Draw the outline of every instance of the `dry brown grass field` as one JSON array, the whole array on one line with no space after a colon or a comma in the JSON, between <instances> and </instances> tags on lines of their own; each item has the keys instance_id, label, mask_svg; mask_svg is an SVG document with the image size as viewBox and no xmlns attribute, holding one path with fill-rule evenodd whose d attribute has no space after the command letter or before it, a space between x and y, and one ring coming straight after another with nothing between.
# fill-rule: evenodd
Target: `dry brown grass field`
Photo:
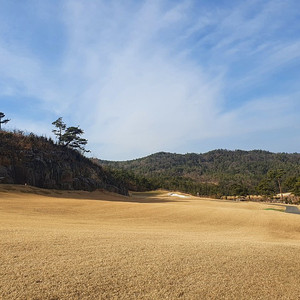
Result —
<instances>
[{"instance_id":1,"label":"dry brown grass field","mask_svg":"<svg viewBox=\"0 0 300 300\"><path fill-rule=\"evenodd\" d=\"M22 186L0 185L0 299L7 299L271 299L300 299L300 216L267 209L277 207L262 203L221 201L191 197L186 198L172 197L166 192L136 193L130 197L126 197L99 191L95 192L73 192L51 191Z\"/></svg>"}]
</instances>

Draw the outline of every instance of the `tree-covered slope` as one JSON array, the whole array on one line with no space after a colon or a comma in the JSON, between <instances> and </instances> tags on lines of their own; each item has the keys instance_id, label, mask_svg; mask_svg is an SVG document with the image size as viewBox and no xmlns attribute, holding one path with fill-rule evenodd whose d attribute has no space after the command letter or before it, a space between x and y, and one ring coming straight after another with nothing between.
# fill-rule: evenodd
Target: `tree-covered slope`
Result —
<instances>
[{"instance_id":1,"label":"tree-covered slope","mask_svg":"<svg viewBox=\"0 0 300 300\"><path fill-rule=\"evenodd\" d=\"M283 169L285 174L283 180L284 182L292 177L296 177L300 175L300 154L274 153L260 150L246 151L238 150L234 151L224 150L215 150L202 154L190 153L186 155L161 152L142 158L134 160L117 162L98 160L98 163L104 166L115 169L123 169L138 175L143 176L150 180L154 184L160 187L171 188L202 194L215 194L256 193L259 182L267 175L268 171L276 169ZM286 185L283 185L286 190L290 188Z\"/></svg>"},{"instance_id":2,"label":"tree-covered slope","mask_svg":"<svg viewBox=\"0 0 300 300\"><path fill-rule=\"evenodd\" d=\"M95 164L75 150L69 148L64 146L55 144L52 140L43 137L39 137L33 134L25 135L20 132L15 133L0 131L0 183L28 184L34 186L43 188L58 189L93 190L99 188L127 195L128 193L127 187L119 180L114 177L110 172L105 170L100 166Z\"/></svg>"}]
</instances>

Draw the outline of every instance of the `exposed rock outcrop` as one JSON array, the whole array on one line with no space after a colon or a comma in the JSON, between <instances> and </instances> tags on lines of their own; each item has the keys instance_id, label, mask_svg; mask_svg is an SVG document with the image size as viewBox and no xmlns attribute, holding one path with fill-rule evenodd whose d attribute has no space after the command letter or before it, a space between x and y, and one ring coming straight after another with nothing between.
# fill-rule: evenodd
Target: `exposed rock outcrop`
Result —
<instances>
[{"instance_id":1,"label":"exposed rock outcrop","mask_svg":"<svg viewBox=\"0 0 300 300\"><path fill-rule=\"evenodd\" d=\"M21 133L0 132L0 183L28 184L34 186L43 188L56 189L93 190L100 188L126 195L128 194L127 188L118 180L114 178L111 174L76 151L65 147L54 144L53 141L43 137L38 137L32 134L27 136Z\"/></svg>"}]
</instances>

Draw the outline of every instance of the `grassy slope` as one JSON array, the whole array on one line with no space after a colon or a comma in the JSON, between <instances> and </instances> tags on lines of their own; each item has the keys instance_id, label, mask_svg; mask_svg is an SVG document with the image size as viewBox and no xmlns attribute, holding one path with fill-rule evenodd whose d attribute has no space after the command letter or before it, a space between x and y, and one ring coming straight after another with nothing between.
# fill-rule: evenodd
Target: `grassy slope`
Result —
<instances>
[{"instance_id":1,"label":"grassy slope","mask_svg":"<svg viewBox=\"0 0 300 300\"><path fill-rule=\"evenodd\" d=\"M276 299L281 298L298 299L300 292L300 216L267 210L268 204L223 202L196 198L181 198L171 197L165 192L135 194L130 198L105 192L70 192L54 191L47 194L44 190L2 185L0 189L0 278L0 298L7 299L193 299L213 298L242 299Z\"/></svg>"}]
</instances>

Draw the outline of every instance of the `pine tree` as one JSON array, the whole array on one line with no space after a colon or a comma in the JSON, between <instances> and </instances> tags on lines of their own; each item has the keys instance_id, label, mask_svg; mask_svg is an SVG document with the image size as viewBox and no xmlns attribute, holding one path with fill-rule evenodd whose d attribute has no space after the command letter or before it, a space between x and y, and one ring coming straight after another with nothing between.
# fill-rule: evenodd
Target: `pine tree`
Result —
<instances>
[{"instance_id":1,"label":"pine tree","mask_svg":"<svg viewBox=\"0 0 300 300\"><path fill-rule=\"evenodd\" d=\"M52 130L52 132L56 135L58 142L59 145L63 145L63 146L75 149L79 151L86 152L90 152L89 150L85 150L84 146L89 142L85 139L81 137L84 133L84 132L79 126L75 127L74 126L68 127L66 127L66 125L62 120L62 116L55 121L52 124L57 128Z\"/></svg>"},{"instance_id":2,"label":"pine tree","mask_svg":"<svg viewBox=\"0 0 300 300\"><path fill-rule=\"evenodd\" d=\"M61 138L62 143L63 141L64 146L67 146L74 149L83 151L84 152L89 152L89 150L85 150L84 146L86 145L88 141L85 139L80 137L84 132L83 130L79 128L79 126L76 127L72 126L73 127L68 127L64 133Z\"/></svg>"},{"instance_id":3,"label":"pine tree","mask_svg":"<svg viewBox=\"0 0 300 300\"><path fill-rule=\"evenodd\" d=\"M1 125L4 124L5 124L10 121L10 119L6 119L2 120L3 117L4 119L5 115L3 112L0 112L0 132L2 130Z\"/></svg>"},{"instance_id":4,"label":"pine tree","mask_svg":"<svg viewBox=\"0 0 300 300\"><path fill-rule=\"evenodd\" d=\"M62 121L62 117L59 117L56 121L52 122L52 126L53 125L58 129L53 129L52 132L56 135L58 142L58 144L62 144L62 137L65 132L66 128L66 124Z\"/></svg>"},{"instance_id":5,"label":"pine tree","mask_svg":"<svg viewBox=\"0 0 300 300\"><path fill-rule=\"evenodd\" d=\"M281 183L282 178L285 173L286 172L282 169L276 169L274 170L270 170L267 174L267 175L271 180L275 180L278 186L280 195L281 195L281 199L283 200L282 188Z\"/></svg>"}]
</instances>

